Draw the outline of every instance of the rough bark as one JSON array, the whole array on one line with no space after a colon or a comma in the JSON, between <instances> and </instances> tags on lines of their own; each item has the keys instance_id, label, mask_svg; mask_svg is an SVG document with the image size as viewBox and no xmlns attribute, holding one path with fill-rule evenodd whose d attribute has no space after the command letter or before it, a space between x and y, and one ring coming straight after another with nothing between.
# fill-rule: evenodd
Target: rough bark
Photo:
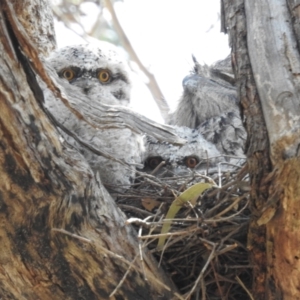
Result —
<instances>
[{"instance_id":1,"label":"rough bark","mask_svg":"<svg viewBox=\"0 0 300 300\"><path fill-rule=\"evenodd\" d=\"M266 1L252 0L222 0L224 30L228 30L230 43L232 50L232 60L238 84L242 108L249 137L247 153L251 179L253 211L253 219L249 233L249 248L254 269L254 282L252 291L254 299L300 299L300 271L299 264L300 246L299 213L300 209L299 170L299 112L300 107L299 84L299 27L299 4L295 1L271 0Z\"/></svg>"},{"instance_id":2,"label":"rough bark","mask_svg":"<svg viewBox=\"0 0 300 300\"><path fill-rule=\"evenodd\" d=\"M176 291L163 272L157 268L150 255L143 251L144 265L140 259L137 240L132 229L125 225L125 219L101 183L93 174L89 166L78 152L62 142L57 129L43 107L43 94L36 78L36 73L50 89L54 93L71 109L68 99L63 97L46 72L40 58L49 53L55 44L51 15L45 1L1 1L0 22L0 196L0 241L0 298L5 299L106 299L118 287L110 299L171 299ZM145 131L157 128L157 136L165 136L176 141L175 135L166 128L161 128L146 122L147 126L140 125L138 130ZM130 126L122 115L127 113L112 110L108 115L108 122L118 120L120 126Z\"/></svg>"}]
</instances>

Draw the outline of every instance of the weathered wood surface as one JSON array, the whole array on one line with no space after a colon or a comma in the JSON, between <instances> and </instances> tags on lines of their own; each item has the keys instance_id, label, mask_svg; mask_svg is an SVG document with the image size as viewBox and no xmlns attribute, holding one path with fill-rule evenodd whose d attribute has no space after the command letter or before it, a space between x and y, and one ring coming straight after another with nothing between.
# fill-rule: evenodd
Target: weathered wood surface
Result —
<instances>
[{"instance_id":1,"label":"weathered wood surface","mask_svg":"<svg viewBox=\"0 0 300 300\"><path fill-rule=\"evenodd\" d=\"M246 0L245 5L247 24L247 39L250 61L261 103L270 143L271 157L274 165L278 159L284 159L296 156L300 137L300 102L299 89L300 81L299 77L300 71L300 57L291 21L291 17L286 2L282 0L258 2ZM299 140L292 141L288 140L293 137Z\"/></svg>"},{"instance_id":2,"label":"weathered wood surface","mask_svg":"<svg viewBox=\"0 0 300 300\"><path fill-rule=\"evenodd\" d=\"M299 144L299 112L300 107L299 88L299 3L295 1L271 0L266 1L252 0L222 0L224 16L223 21L224 29L228 31L230 43L232 47L232 61L238 83L241 103L249 138L247 153L251 179L253 218L249 233L249 248L254 267L253 286L252 292L254 299L300 299L299 287L300 283L299 249L300 241L299 215L300 207Z\"/></svg>"},{"instance_id":3,"label":"weathered wood surface","mask_svg":"<svg viewBox=\"0 0 300 300\"><path fill-rule=\"evenodd\" d=\"M36 77L36 73L46 85L59 96L60 92L46 72L40 58L53 48L52 23L46 1L15 1L13 6L9 0L1 2L0 21L0 193L0 299L107 299L117 286L121 283L111 299L171 299L176 292L162 271L158 269L149 254L144 253L144 267L140 259L137 240L132 229L125 225L125 217L119 210L101 183L94 175L82 156L76 151L61 141L57 129L46 114L43 105L43 95ZM122 120L122 113L113 110L107 122L118 118ZM163 130L168 137L176 139L174 135L167 130ZM130 268L129 272L122 283L122 278ZM50 39L49 44L45 45L48 34ZM68 108L68 99L64 97L65 104ZM123 126L132 126L124 121Z\"/></svg>"}]
</instances>

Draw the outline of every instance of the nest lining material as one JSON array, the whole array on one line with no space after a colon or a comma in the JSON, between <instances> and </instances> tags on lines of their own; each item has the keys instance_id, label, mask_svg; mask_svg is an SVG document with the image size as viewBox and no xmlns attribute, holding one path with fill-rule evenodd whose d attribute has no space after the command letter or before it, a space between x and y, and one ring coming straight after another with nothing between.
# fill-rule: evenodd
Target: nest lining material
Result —
<instances>
[{"instance_id":1,"label":"nest lining material","mask_svg":"<svg viewBox=\"0 0 300 300\"><path fill-rule=\"evenodd\" d=\"M140 173L137 179L137 183L124 194L115 195L119 206L126 214L128 218L128 223L132 223L139 231L139 240L150 250L167 272L185 299L251 299L251 295L248 289L251 285L252 269L249 263L247 247L247 231L250 217L249 202L249 182L246 165L232 166L225 171L211 170L205 175L192 172L186 176L162 178L154 174ZM195 202L188 201L182 204L179 211L171 220L165 218L174 200L189 187L199 182L210 183L213 187L202 193ZM162 228L165 223L171 224L170 229L162 235ZM162 247L158 247L158 241L163 236L167 238Z\"/></svg>"}]
</instances>

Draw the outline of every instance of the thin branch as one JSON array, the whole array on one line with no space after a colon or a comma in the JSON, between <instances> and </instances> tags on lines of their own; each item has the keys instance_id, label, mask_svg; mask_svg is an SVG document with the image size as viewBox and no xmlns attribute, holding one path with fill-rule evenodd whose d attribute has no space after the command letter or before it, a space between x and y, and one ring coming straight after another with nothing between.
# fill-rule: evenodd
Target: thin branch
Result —
<instances>
[{"instance_id":1,"label":"thin branch","mask_svg":"<svg viewBox=\"0 0 300 300\"><path fill-rule=\"evenodd\" d=\"M215 252L216 245L214 244L212 248L212 250L207 260L198 277L194 284L194 285L185 298L186 300L190 299L191 296L195 290L202 278L207 268L214 256Z\"/></svg>"},{"instance_id":2,"label":"thin branch","mask_svg":"<svg viewBox=\"0 0 300 300\"><path fill-rule=\"evenodd\" d=\"M242 281L237 275L235 278L242 287L246 292L250 298L251 300L255 300L254 299L251 293L246 287Z\"/></svg>"},{"instance_id":3,"label":"thin branch","mask_svg":"<svg viewBox=\"0 0 300 300\"><path fill-rule=\"evenodd\" d=\"M111 14L113 26L118 35L123 46L126 50L133 61L136 62L139 67L148 78L149 82L146 83L159 109L164 120L166 120L169 110L168 105L163 95L163 94L158 85L154 75L143 65L133 48L119 21L113 6L111 0L104 0L105 6Z\"/></svg>"}]
</instances>

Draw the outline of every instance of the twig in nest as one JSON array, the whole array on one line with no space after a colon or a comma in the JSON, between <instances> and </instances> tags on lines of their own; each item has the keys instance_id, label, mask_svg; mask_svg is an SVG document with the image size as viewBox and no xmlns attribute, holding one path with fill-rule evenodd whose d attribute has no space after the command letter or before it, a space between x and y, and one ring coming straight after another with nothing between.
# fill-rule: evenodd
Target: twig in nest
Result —
<instances>
[{"instance_id":1,"label":"twig in nest","mask_svg":"<svg viewBox=\"0 0 300 300\"><path fill-rule=\"evenodd\" d=\"M231 210L233 208L245 197L243 196L239 197L237 197L233 203L225 208L225 209L213 217L216 218L216 220L219 216L220 217Z\"/></svg>"},{"instance_id":2,"label":"twig in nest","mask_svg":"<svg viewBox=\"0 0 300 300\"><path fill-rule=\"evenodd\" d=\"M224 299L223 296L223 292L220 285L219 279L217 275L217 273L215 269L215 267L213 263L211 263L211 267L213 271L214 275L214 279L215 278L219 293L222 298L222 300Z\"/></svg>"},{"instance_id":3,"label":"twig in nest","mask_svg":"<svg viewBox=\"0 0 300 300\"><path fill-rule=\"evenodd\" d=\"M161 169L161 167L163 167L166 163L167 162L163 161L151 172L151 175L155 175L157 172L157 171Z\"/></svg>"},{"instance_id":4,"label":"twig in nest","mask_svg":"<svg viewBox=\"0 0 300 300\"><path fill-rule=\"evenodd\" d=\"M149 216L153 216L155 215L148 211L147 211L131 206L123 204L119 204L119 206L121 209L125 209L137 212L138 213ZM133 223L136 221L130 221L130 219L128 219L127 222L129 223ZM135 219L137 218L133 218L131 219Z\"/></svg>"},{"instance_id":5,"label":"twig in nest","mask_svg":"<svg viewBox=\"0 0 300 300\"><path fill-rule=\"evenodd\" d=\"M237 248L237 244L232 244L234 245L228 245L226 246L222 249L216 252L216 256L218 256L230 251L236 248Z\"/></svg>"},{"instance_id":6,"label":"twig in nest","mask_svg":"<svg viewBox=\"0 0 300 300\"><path fill-rule=\"evenodd\" d=\"M206 300L206 287L205 282L203 276L201 279L201 284L202 296L202 300Z\"/></svg>"},{"instance_id":7,"label":"twig in nest","mask_svg":"<svg viewBox=\"0 0 300 300\"><path fill-rule=\"evenodd\" d=\"M237 167L229 172L222 173L223 186L214 190L210 190L204 194L193 203L194 207L183 205L174 218L164 219L168 210L174 201L181 193L180 189L186 185L184 191L196 183L207 183L209 176L199 176L195 171L188 175L163 178L157 178L147 173L144 178L140 172L139 183L129 194L140 195L141 200L147 197L161 203L164 207L155 210L157 217L146 222L137 220L138 225L150 230L139 238L147 243L150 251L167 269L170 273L174 282L185 296L210 300L216 298L225 300L232 299L241 299L241 295L247 294L234 277L238 275L248 285L251 281L251 266L249 266L248 253L246 246L247 230L250 212L248 208L249 198L249 190L241 187L248 184L249 178L244 167ZM161 251L157 251L155 240L161 236L160 229L162 224L173 222L170 231L163 235L169 237ZM148 209L135 199L123 198L119 203L133 204L142 209ZM210 182L217 181L218 175L213 169L213 176ZM134 211L129 209L128 209L132 218ZM210 259L210 265L206 265ZM205 265L206 269L202 270Z\"/></svg>"},{"instance_id":8,"label":"twig in nest","mask_svg":"<svg viewBox=\"0 0 300 300\"><path fill-rule=\"evenodd\" d=\"M237 212L238 213L233 214L230 216L223 218L216 219L212 218L212 219L205 220L206 223L213 223L228 221L232 219L236 216L237 216L244 210L248 207L249 201L250 200L248 200L242 209Z\"/></svg>"},{"instance_id":9,"label":"twig in nest","mask_svg":"<svg viewBox=\"0 0 300 300\"><path fill-rule=\"evenodd\" d=\"M181 236L179 235L187 234L192 232L196 232L200 230L199 228L195 228L191 230L190 229L182 231L175 232L171 232L160 234L147 235L139 237L139 238L143 240L146 239L151 238L155 238L153 237L158 238L164 236L170 237L173 236Z\"/></svg>"},{"instance_id":10,"label":"twig in nest","mask_svg":"<svg viewBox=\"0 0 300 300\"><path fill-rule=\"evenodd\" d=\"M252 295L249 290L248 290L244 284L238 276L235 277L238 282L246 292L250 298L251 300L255 300L254 299Z\"/></svg>"},{"instance_id":11,"label":"twig in nest","mask_svg":"<svg viewBox=\"0 0 300 300\"><path fill-rule=\"evenodd\" d=\"M138 240L139 248L140 260L141 262L144 275L144 279L147 281L148 280L146 276L145 267L143 257L143 250L141 239ZM138 233L138 237L139 239L142 235L142 228L144 227L140 226ZM142 220L146 223L148 222L146 221L153 217L150 216L148 217L144 220Z\"/></svg>"},{"instance_id":12,"label":"twig in nest","mask_svg":"<svg viewBox=\"0 0 300 300\"><path fill-rule=\"evenodd\" d=\"M126 225L134 223L139 226L143 226L147 228L149 228L153 226L153 222L148 222L145 220L149 218L147 218L143 220L142 220L138 218L130 218L125 221L125 223ZM140 235L139 238L141 238Z\"/></svg>"},{"instance_id":13,"label":"twig in nest","mask_svg":"<svg viewBox=\"0 0 300 300\"><path fill-rule=\"evenodd\" d=\"M213 244L213 247L209 256L206 262L199 275L194 284L194 285L187 295L186 294L185 300L191 299L190 298L191 296L194 292L199 283L199 282L202 278L208 266L213 258L215 254L215 250L216 246L217 245Z\"/></svg>"}]
</instances>

